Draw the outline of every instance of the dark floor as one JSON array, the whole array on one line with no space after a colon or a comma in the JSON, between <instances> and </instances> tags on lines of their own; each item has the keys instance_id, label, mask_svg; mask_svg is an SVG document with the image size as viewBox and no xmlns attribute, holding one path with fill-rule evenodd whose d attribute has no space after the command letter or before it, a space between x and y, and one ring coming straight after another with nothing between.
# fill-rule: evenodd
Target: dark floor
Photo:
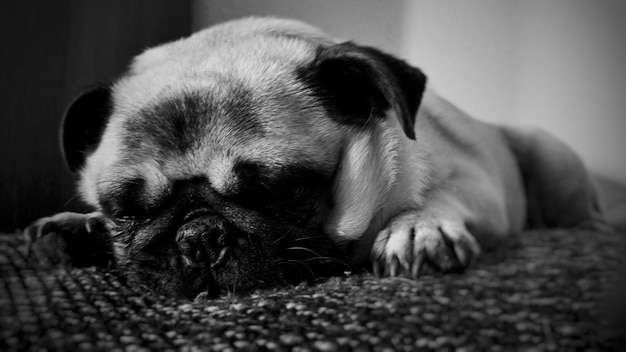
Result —
<instances>
[{"instance_id":1,"label":"dark floor","mask_svg":"<svg viewBox=\"0 0 626 352\"><path fill-rule=\"evenodd\" d=\"M20 242L16 237L0 234L0 350L39 350L110 349L151 350L176 349L191 351L202 350L230 350L413 351L417 348L461 351L510 350L547 351L586 350L590 351L623 350L625 340L605 321L611 317L624 320L625 291L616 291L616 277L625 254L622 235L557 230L528 233L521 237L519 243L503 251L484 255L475 268L466 273L443 276L427 276L418 281L403 279L379 279L369 275L335 278L315 284L259 292L242 296L229 296L201 303L172 300L127 287L112 273L94 269L57 270L33 267L17 250Z\"/></svg>"}]
</instances>

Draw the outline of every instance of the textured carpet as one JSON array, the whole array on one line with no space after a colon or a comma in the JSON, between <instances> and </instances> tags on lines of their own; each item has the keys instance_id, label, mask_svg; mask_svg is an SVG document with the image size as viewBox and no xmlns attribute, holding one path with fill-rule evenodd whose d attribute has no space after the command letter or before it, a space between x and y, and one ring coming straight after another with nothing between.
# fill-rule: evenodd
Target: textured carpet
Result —
<instances>
[{"instance_id":1,"label":"textured carpet","mask_svg":"<svg viewBox=\"0 0 626 352\"><path fill-rule=\"evenodd\" d=\"M496 253L485 254L473 269L463 274L424 277L418 281L395 278L380 279L366 274L334 278L320 282L226 297L200 302L189 302L157 296L140 288L129 287L112 272L91 268L69 270L39 267L23 256L20 237L0 234L0 351L33 350L157 350L176 349L189 351L206 350L230 350L411 351L415 350L498 351L521 350L542 351L585 350L591 351L624 350L624 339L606 319L623 319L625 291L620 291L617 286L625 251L622 235L564 231L544 231L524 234L517 243Z\"/></svg>"}]
</instances>

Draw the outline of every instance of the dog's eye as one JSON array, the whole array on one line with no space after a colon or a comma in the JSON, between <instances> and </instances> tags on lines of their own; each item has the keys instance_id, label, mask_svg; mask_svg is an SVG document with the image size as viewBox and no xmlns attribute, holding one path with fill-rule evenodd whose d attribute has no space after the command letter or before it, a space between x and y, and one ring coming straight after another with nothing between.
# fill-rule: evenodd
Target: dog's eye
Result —
<instances>
[{"instance_id":1,"label":"dog's eye","mask_svg":"<svg viewBox=\"0 0 626 352\"><path fill-rule=\"evenodd\" d=\"M136 221L138 218L135 216L126 215L122 215L120 216L116 216L112 217L112 220L116 223L127 223L132 221Z\"/></svg>"},{"instance_id":2,"label":"dog's eye","mask_svg":"<svg viewBox=\"0 0 626 352\"><path fill-rule=\"evenodd\" d=\"M241 186L230 198L237 203L247 207L253 207L259 205L266 205L280 201L284 201L301 197L306 191L305 187L300 185L292 186L286 185L278 186L274 185L270 186L261 182L251 182L243 186Z\"/></svg>"},{"instance_id":3,"label":"dog's eye","mask_svg":"<svg viewBox=\"0 0 626 352\"><path fill-rule=\"evenodd\" d=\"M286 221L301 222L306 222L313 215L315 208L316 198L312 188L305 185L291 185L269 188L262 186L248 186L245 191L239 192L231 198L233 202L245 208L251 209L262 213L266 215Z\"/></svg>"},{"instance_id":4,"label":"dog's eye","mask_svg":"<svg viewBox=\"0 0 626 352\"><path fill-rule=\"evenodd\" d=\"M251 209L282 220L304 222L314 214L325 190L329 185L329 178L315 169L296 165L292 166L285 166L277 168L248 162L240 162L235 168L235 173L238 181L227 198L245 208Z\"/></svg>"},{"instance_id":5,"label":"dog's eye","mask_svg":"<svg viewBox=\"0 0 626 352\"><path fill-rule=\"evenodd\" d=\"M137 210L133 210L117 208L105 207L103 209L103 213L107 215L114 223L119 225L126 224L140 220L144 220L149 218L149 214L145 212Z\"/></svg>"},{"instance_id":6,"label":"dog's eye","mask_svg":"<svg viewBox=\"0 0 626 352\"><path fill-rule=\"evenodd\" d=\"M118 183L114 186L110 187L100 195L100 204L102 208L102 212L115 222L120 224L140 220L145 220L151 218L157 211L160 203L162 203L163 199L146 194L145 185L145 181L141 179L131 179L124 182Z\"/></svg>"}]
</instances>

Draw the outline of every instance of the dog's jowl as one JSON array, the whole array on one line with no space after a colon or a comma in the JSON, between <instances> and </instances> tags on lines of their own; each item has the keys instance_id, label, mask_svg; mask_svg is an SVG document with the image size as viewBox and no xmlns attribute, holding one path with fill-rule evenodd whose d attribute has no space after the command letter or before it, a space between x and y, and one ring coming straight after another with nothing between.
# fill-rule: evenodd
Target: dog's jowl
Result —
<instances>
[{"instance_id":1,"label":"dog's jowl","mask_svg":"<svg viewBox=\"0 0 626 352\"><path fill-rule=\"evenodd\" d=\"M296 21L268 18L248 18L214 26L186 38L147 50L134 59L127 72L111 84L89 88L72 103L63 121L63 148L70 170L78 174L78 192L94 212L87 214L63 213L39 220L25 232L45 260L88 265L91 252L99 264L110 262L129 279L163 293L192 298L200 293L214 296L226 290L238 292L363 268L385 275L417 277L426 268L444 271L461 270L472 264L482 249L495 246L526 227L597 225L602 223L592 188L580 160L570 149L546 133L491 125L471 118L429 89L425 73L401 60L373 48L336 40L315 28ZM77 263L75 251L85 252Z\"/></svg>"}]
</instances>

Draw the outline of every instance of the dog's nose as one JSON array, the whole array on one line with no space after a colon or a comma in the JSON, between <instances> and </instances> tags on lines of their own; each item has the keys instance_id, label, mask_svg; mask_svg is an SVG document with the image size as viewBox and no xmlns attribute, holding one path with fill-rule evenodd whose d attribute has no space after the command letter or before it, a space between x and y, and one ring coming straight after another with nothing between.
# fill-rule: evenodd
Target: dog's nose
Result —
<instances>
[{"instance_id":1,"label":"dog's nose","mask_svg":"<svg viewBox=\"0 0 626 352\"><path fill-rule=\"evenodd\" d=\"M178 230L175 239L183 261L186 266L193 267L209 264L211 268L221 265L227 260L229 249L228 231L226 221L218 216L212 215L202 215L194 218L184 223Z\"/></svg>"}]
</instances>

